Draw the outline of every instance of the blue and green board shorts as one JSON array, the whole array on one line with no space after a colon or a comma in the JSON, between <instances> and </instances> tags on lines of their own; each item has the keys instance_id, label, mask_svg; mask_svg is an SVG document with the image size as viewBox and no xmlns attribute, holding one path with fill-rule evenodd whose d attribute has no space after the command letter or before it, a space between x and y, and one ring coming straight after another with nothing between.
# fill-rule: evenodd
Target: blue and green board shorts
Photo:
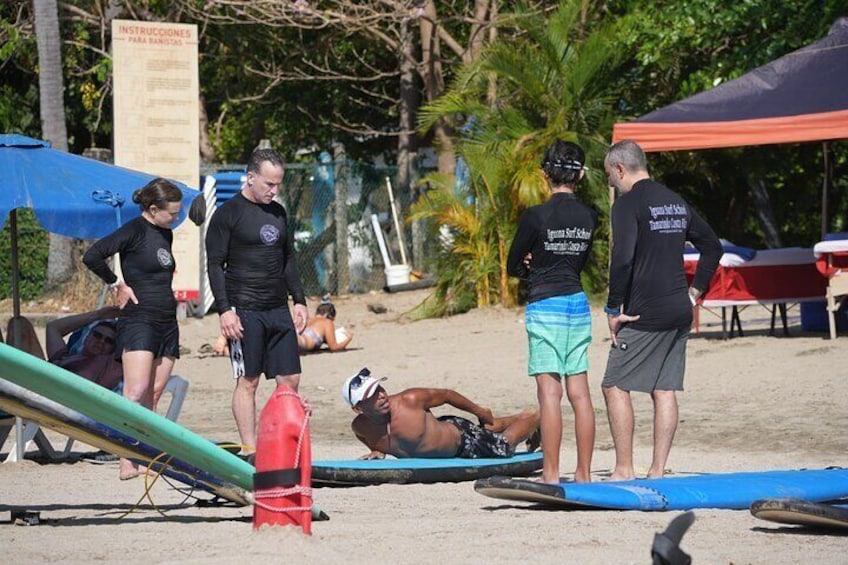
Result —
<instances>
[{"instance_id":1,"label":"blue and green board shorts","mask_svg":"<svg viewBox=\"0 0 848 565\"><path fill-rule=\"evenodd\" d=\"M529 350L528 375L550 373L565 376L588 372L588 347L591 341L591 317L588 299L583 291L569 295L552 297L528 304L525 316L525 325L528 336Z\"/></svg>"}]
</instances>

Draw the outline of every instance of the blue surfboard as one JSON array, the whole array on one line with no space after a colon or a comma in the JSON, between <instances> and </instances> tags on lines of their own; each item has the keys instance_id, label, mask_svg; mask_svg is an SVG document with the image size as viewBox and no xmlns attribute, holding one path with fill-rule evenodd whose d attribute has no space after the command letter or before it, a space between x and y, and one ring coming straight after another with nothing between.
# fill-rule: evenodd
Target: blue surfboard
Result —
<instances>
[{"instance_id":1,"label":"blue surfboard","mask_svg":"<svg viewBox=\"0 0 848 565\"><path fill-rule=\"evenodd\" d=\"M782 470L755 472L723 473L611 482L546 484L505 477L494 477L478 480L474 487L477 492L495 498L574 508L663 511L703 508L748 509L754 501L765 498L792 497L818 502L848 497L848 469L823 469L819 470Z\"/></svg>"},{"instance_id":2,"label":"blue surfboard","mask_svg":"<svg viewBox=\"0 0 848 565\"><path fill-rule=\"evenodd\" d=\"M542 452L518 453L509 458L487 458L475 459L453 458L413 458L397 459L389 457L376 460L331 460L313 461L312 474L312 483L314 487L325 487L360 486L384 484L399 484L451 482L459 482L475 480L495 475L518 476L527 476L542 468Z\"/></svg>"}]
</instances>

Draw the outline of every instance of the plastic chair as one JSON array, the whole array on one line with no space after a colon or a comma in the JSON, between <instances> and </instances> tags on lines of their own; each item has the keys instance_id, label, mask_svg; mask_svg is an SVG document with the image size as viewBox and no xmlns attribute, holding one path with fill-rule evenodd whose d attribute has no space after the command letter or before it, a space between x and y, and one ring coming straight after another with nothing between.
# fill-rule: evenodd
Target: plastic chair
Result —
<instances>
[{"instance_id":1,"label":"plastic chair","mask_svg":"<svg viewBox=\"0 0 848 565\"><path fill-rule=\"evenodd\" d=\"M24 446L28 446L31 442L35 442L41 453L45 456L51 459L56 459L67 455L67 450L61 454L55 450L49 440L41 429L39 425L21 418L23 442ZM0 412L0 446L2 446L10 435L12 436L12 441L9 453L3 462L14 462L20 460L15 437L16 418L3 412ZM22 451L25 453L26 449Z\"/></svg>"},{"instance_id":2,"label":"plastic chair","mask_svg":"<svg viewBox=\"0 0 848 565\"><path fill-rule=\"evenodd\" d=\"M171 400L165 413L165 417L170 420L176 422L180 413L188 388L188 382L183 378L176 374L172 374L162 393L162 398L167 394L171 394ZM120 395L123 390L123 382L115 388L115 392ZM160 397L160 404L162 400Z\"/></svg>"},{"instance_id":3,"label":"plastic chair","mask_svg":"<svg viewBox=\"0 0 848 565\"><path fill-rule=\"evenodd\" d=\"M188 385L188 381L177 375L172 375L169 380L163 392L163 397L165 393L171 394L171 399L165 417L170 420L176 422L181 411L184 400L187 393Z\"/></svg>"}]
</instances>

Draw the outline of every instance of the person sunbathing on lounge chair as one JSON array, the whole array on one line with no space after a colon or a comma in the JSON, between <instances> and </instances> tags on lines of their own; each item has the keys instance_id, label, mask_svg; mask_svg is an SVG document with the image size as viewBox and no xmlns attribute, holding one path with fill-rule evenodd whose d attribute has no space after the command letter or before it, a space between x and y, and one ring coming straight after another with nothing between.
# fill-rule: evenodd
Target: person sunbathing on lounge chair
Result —
<instances>
[{"instance_id":1,"label":"person sunbathing on lounge chair","mask_svg":"<svg viewBox=\"0 0 848 565\"><path fill-rule=\"evenodd\" d=\"M344 398L357 414L350 426L359 440L372 450L360 459L383 459L387 453L398 458L418 457L423 458L507 458L514 454L516 446L529 438L528 450L535 450L539 444L538 434L539 416L537 411L529 409L515 415L495 418L490 409L482 407L455 391L448 389L424 388L411 388L390 396L380 383L386 379L371 376L367 368L345 380L342 392ZM479 425L459 416L434 416L429 410L446 404L472 414L480 421Z\"/></svg>"},{"instance_id":2,"label":"person sunbathing on lounge chair","mask_svg":"<svg viewBox=\"0 0 848 565\"><path fill-rule=\"evenodd\" d=\"M114 318L120 314L120 309L116 306L110 306L93 311L61 318L49 322L46 327L46 345L48 361L109 389L115 389L123 380L123 368L120 360L115 358L116 340L117 335ZM63 337L78 330L83 330L79 339L75 343L68 344Z\"/></svg>"}]
</instances>

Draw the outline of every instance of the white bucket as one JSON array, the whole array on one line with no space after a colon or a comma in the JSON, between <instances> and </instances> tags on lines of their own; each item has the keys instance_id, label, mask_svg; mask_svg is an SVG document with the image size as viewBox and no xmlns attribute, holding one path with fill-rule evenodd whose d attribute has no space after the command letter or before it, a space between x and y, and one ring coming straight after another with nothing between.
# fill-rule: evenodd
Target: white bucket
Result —
<instances>
[{"instance_id":1,"label":"white bucket","mask_svg":"<svg viewBox=\"0 0 848 565\"><path fill-rule=\"evenodd\" d=\"M387 286L393 286L410 283L410 279L411 267L407 265L390 265L385 270Z\"/></svg>"}]
</instances>

